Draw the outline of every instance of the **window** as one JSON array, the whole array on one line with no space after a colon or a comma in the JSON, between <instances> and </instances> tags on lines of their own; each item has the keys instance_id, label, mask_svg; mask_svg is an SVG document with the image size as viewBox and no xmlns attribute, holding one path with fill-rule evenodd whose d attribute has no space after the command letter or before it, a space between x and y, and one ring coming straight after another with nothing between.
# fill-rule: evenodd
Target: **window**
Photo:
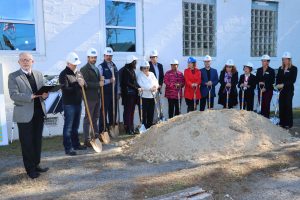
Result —
<instances>
[{"instance_id":1,"label":"window","mask_svg":"<svg viewBox=\"0 0 300 200\"><path fill-rule=\"evenodd\" d=\"M35 23L34 4L34 0L0 0L0 50L17 50L36 51L36 30Z\"/></svg>"},{"instance_id":2,"label":"window","mask_svg":"<svg viewBox=\"0 0 300 200\"><path fill-rule=\"evenodd\" d=\"M136 52L136 3L134 2L117 1L109 0L105 0L105 7L106 41L106 46L111 47L114 51L121 52Z\"/></svg>"},{"instance_id":3,"label":"window","mask_svg":"<svg viewBox=\"0 0 300 200\"><path fill-rule=\"evenodd\" d=\"M251 20L251 57L257 57L266 54L270 55L275 58L277 50L277 29L278 7L278 2L274 2L252 1Z\"/></svg>"},{"instance_id":4,"label":"window","mask_svg":"<svg viewBox=\"0 0 300 200\"><path fill-rule=\"evenodd\" d=\"M216 4L215 0L185 0L183 3L183 56L203 56L207 54L214 56L216 55L215 34L216 27L215 29L216 21Z\"/></svg>"}]
</instances>

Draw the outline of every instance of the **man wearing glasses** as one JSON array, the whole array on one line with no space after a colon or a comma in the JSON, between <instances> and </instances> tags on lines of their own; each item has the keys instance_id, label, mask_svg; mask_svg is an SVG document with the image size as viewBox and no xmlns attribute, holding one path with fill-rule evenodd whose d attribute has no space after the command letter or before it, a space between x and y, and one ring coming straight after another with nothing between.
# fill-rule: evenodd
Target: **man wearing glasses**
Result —
<instances>
[{"instance_id":1,"label":"man wearing glasses","mask_svg":"<svg viewBox=\"0 0 300 200\"><path fill-rule=\"evenodd\" d=\"M19 133L19 138L21 145L24 166L28 176L33 179L39 177L40 173L48 171L48 168L42 168L39 166L41 157L41 150L43 126L44 126L45 107L44 100L48 97L48 93L44 93L41 95L35 95L35 93L44 85L42 73L32 69L33 63L34 63L33 56L29 53L19 53L19 61L20 69L10 74L8 80L8 86L10 97L14 102L13 121L17 122Z\"/></svg>"}]
</instances>

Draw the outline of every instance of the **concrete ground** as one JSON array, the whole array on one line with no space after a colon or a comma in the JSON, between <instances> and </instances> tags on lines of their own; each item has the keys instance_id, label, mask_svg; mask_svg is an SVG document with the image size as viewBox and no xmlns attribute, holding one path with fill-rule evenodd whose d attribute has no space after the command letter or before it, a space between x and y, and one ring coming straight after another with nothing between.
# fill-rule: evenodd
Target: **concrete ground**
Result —
<instances>
[{"instance_id":1,"label":"concrete ground","mask_svg":"<svg viewBox=\"0 0 300 200\"><path fill-rule=\"evenodd\" d=\"M112 145L106 145L104 151L100 154L95 154L92 150L82 151L75 157L68 157L61 151L49 151L43 152L42 166L50 167L49 171L36 180L31 180L25 175L21 157L13 155L1 157L0 168L0 199L93 199L145 199L169 193L191 187L198 186L213 193L214 199L261 199L280 200L284 199L293 200L300 199L300 139L295 137L294 142L283 144L272 151L258 155L249 155L229 160L200 164L183 161L175 161L163 163L150 163L140 160L136 160L122 153L121 149ZM297 120L291 132L294 136L296 132L300 133L300 120Z\"/></svg>"}]
</instances>

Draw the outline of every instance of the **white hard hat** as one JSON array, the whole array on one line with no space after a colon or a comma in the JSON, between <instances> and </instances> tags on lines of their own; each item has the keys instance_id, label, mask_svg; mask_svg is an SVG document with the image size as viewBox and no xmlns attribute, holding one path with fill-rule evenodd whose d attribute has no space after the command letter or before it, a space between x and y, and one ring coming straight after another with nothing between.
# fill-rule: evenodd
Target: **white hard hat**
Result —
<instances>
[{"instance_id":1,"label":"white hard hat","mask_svg":"<svg viewBox=\"0 0 300 200\"><path fill-rule=\"evenodd\" d=\"M284 52L282 56L283 60L284 58L288 58L291 59L292 57L291 58L291 53L289 52Z\"/></svg>"},{"instance_id":2,"label":"white hard hat","mask_svg":"<svg viewBox=\"0 0 300 200\"><path fill-rule=\"evenodd\" d=\"M156 50L152 50L150 53L150 57L157 57L158 55L158 51Z\"/></svg>"},{"instance_id":3,"label":"white hard hat","mask_svg":"<svg viewBox=\"0 0 300 200\"><path fill-rule=\"evenodd\" d=\"M253 63L249 62L246 62L248 63L243 66L245 67L249 67L253 69L253 65L254 67Z\"/></svg>"},{"instance_id":4,"label":"white hard hat","mask_svg":"<svg viewBox=\"0 0 300 200\"><path fill-rule=\"evenodd\" d=\"M148 61L147 60L143 60L140 65L140 67L150 67L150 65Z\"/></svg>"},{"instance_id":5,"label":"white hard hat","mask_svg":"<svg viewBox=\"0 0 300 200\"><path fill-rule=\"evenodd\" d=\"M92 57L98 56L97 50L94 48L90 48L87 52L87 56L94 56Z\"/></svg>"},{"instance_id":6,"label":"white hard hat","mask_svg":"<svg viewBox=\"0 0 300 200\"><path fill-rule=\"evenodd\" d=\"M203 60L204 61L211 61L212 60L211 56L207 55L206 55Z\"/></svg>"},{"instance_id":7,"label":"white hard hat","mask_svg":"<svg viewBox=\"0 0 300 200\"><path fill-rule=\"evenodd\" d=\"M174 59L169 63L172 65L178 65L179 64L178 60Z\"/></svg>"},{"instance_id":8,"label":"white hard hat","mask_svg":"<svg viewBox=\"0 0 300 200\"><path fill-rule=\"evenodd\" d=\"M70 52L67 56L66 58L66 62L71 64L73 65L77 65L81 64L81 60L80 62L78 55L74 52Z\"/></svg>"},{"instance_id":9,"label":"white hard hat","mask_svg":"<svg viewBox=\"0 0 300 200\"><path fill-rule=\"evenodd\" d=\"M228 59L226 63L227 66L234 66L234 62L233 59Z\"/></svg>"},{"instance_id":10,"label":"white hard hat","mask_svg":"<svg viewBox=\"0 0 300 200\"><path fill-rule=\"evenodd\" d=\"M104 50L104 55L109 55L113 56L113 49L110 47L106 47Z\"/></svg>"},{"instance_id":11,"label":"white hard hat","mask_svg":"<svg viewBox=\"0 0 300 200\"><path fill-rule=\"evenodd\" d=\"M136 56L132 55L128 55L126 59L126 64L129 64L136 60L138 60L138 58Z\"/></svg>"},{"instance_id":12,"label":"white hard hat","mask_svg":"<svg viewBox=\"0 0 300 200\"><path fill-rule=\"evenodd\" d=\"M268 55L263 55L261 58L261 60L270 60L270 56Z\"/></svg>"}]
</instances>

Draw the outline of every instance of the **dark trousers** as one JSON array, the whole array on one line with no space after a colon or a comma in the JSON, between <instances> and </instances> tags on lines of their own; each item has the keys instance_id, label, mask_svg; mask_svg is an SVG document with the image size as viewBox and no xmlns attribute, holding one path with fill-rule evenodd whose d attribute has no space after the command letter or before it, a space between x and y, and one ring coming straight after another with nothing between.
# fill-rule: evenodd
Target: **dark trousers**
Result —
<instances>
[{"instance_id":1,"label":"dark trousers","mask_svg":"<svg viewBox=\"0 0 300 200\"><path fill-rule=\"evenodd\" d=\"M185 98L186 103L187 107L187 112L195 111L194 106L194 100L192 100ZM196 100L196 109L197 111L197 107L199 103L199 100Z\"/></svg>"},{"instance_id":2,"label":"dark trousers","mask_svg":"<svg viewBox=\"0 0 300 200\"><path fill-rule=\"evenodd\" d=\"M63 144L65 149L65 153L73 149L71 148L76 148L80 146L79 138L78 134L78 130L80 122L81 114L81 104L79 105L63 105L65 122L64 121L63 134Z\"/></svg>"},{"instance_id":3,"label":"dark trousers","mask_svg":"<svg viewBox=\"0 0 300 200\"><path fill-rule=\"evenodd\" d=\"M135 106L137 102L137 96L135 95L127 95L124 100L124 111L125 115L124 124L126 128L126 131L132 130L133 132L134 128L134 123L133 125L134 116Z\"/></svg>"},{"instance_id":4,"label":"dark trousers","mask_svg":"<svg viewBox=\"0 0 300 200\"><path fill-rule=\"evenodd\" d=\"M294 96L293 92L281 92L279 99L279 110L280 126L285 127L291 128L293 125L293 111L292 106L293 94Z\"/></svg>"},{"instance_id":5,"label":"dark trousers","mask_svg":"<svg viewBox=\"0 0 300 200\"><path fill-rule=\"evenodd\" d=\"M35 171L40 162L41 156L42 135L44 123L44 114L42 113L34 113L33 117L31 121L27 123L17 123L19 131L19 137L21 145L23 160L24 166L27 173L29 173Z\"/></svg>"},{"instance_id":6,"label":"dark trousers","mask_svg":"<svg viewBox=\"0 0 300 200\"><path fill-rule=\"evenodd\" d=\"M180 103L178 99L168 99L168 109L169 119L171 119L171 118L180 114L179 107L179 102L181 105L181 101L180 99Z\"/></svg>"},{"instance_id":7,"label":"dark trousers","mask_svg":"<svg viewBox=\"0 0 300 200\"><path fill-rule=\"evenodd\" d=\"M104 94L104 106L105 116L103 121L103 110L102 105L103 107L102 101L101 104L99 120L99 131L100 133L104 131L104 125L103 123L105 119L106 127L107 128L113 124L113 101L112 103L113 98L112 95L108 94ZM115 121L116 123L117 109L117 99L115 95Z\"/></svg>"},{"instance_id":8,"label":"dark trousers","mask_svg":"<svg viewBox=\"0 0 300 200\"><path fill-rule=\"evenodd\" d=\"M142 98L142 114L143 120L142 122L146 128L146 129L150 128L153 124L154 107L155 103L153 98Z\"/></svg>"},{"instance_id":9,"label":"dark trousers","mask_svg":"<svg viewBox=\"0 0 300 200\"><path fill-rule=\"evenodd\" d=\"M100 109L100 101L98 100L99 101L95 100L97 101L89 101L87 102L89 109L90 115L91 113L91 118L93 126L95 133L95 134L99 133L97 122L99 117ZM83 123L83 129L85 142L88 142L91 138L90 131L92 130L91 127L88 117L87 110L87 108L85 108L85 115Z\"/></svg>"},{"instance_id":10,"label":"dark trousers","mask_svg":"<svg viewBox=\"0 0 300 200\"><path fill-rule=\"evenodd\" d=\"M200 100L200 111L204 111L207 103L207 109L208 107L209 99L207 95L206 97L202 97ZM213 108L214 106L214 97L211 97L210 100L210 108Z\"/></svg>"},{"instance_id":11,"label":"dark trousers","mask_svg":"<svg viewBox=\"0 0 300 200\"><path fill-rule=\"evenodd\" d=\"M262 98L261 111L261 115L265 116L263 117L269 118L270 116L270 106L273 94L273 90L271 90L263 92ZM260 91L258 95L259 101L260 103Z\"/></svg>"},{"instance_id":12,"label":"dark trousers","mask_svg":"<svg viewBox=\"0 0 300 200\"><path fill-rule=\"evenodd\" d=\"M244 104L243 109L249 111L253 111L254 103L254 95L248 95L246 96L245 94L244 99ZM242 109L242 94L239 95L240 109Z\"/></svg>"}]
</instances>

